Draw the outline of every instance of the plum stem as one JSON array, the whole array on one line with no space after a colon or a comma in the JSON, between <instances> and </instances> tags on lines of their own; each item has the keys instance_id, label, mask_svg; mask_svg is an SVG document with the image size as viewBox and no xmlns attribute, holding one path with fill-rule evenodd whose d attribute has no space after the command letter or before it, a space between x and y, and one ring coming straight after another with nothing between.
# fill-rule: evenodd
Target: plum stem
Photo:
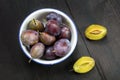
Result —
<instances>
[{"instance_id":1,"label":"plum stem","mask_svg":"<svg viewBox=\"0 0 120 80\"><path fill-rule=\"evenodd\" d=\"M42 33L43 32L39 32L40 36Z\"/></svg>"},{"instance_id":2,"label":"plum stem","mask_svg":"<svg viewBox=\"0 0 120 80\"><path fill-rule=\"evenodd\" d=\"M31 60L34 58L30 58L28 62L29 63L31 63Z\"/></svg>"},{"instance_id":3,"label":"plum stem","mask_svg":"<svg viewBox=\"0 0 120 80\"><path fill-rule=\"evenodd\" d=\"M36 26L36 22L34 18L33 20Z\"/></svg>"}]
</instances>

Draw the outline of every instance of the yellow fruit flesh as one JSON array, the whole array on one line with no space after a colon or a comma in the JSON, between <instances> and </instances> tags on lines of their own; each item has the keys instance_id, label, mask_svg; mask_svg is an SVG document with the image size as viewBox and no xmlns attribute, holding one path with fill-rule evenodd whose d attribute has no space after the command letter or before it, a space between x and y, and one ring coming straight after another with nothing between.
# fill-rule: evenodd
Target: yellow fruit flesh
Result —
<instances>
[{"instance_id":1,"label":"yellow fruit flesh","mask_svg":"<svg viewBox=\"0 0 120 80\"><path fill-rule=\"evenodd\" d=\"M103 26L95 24L91 25L85 30L85 35L88 39L93 40L99 40L106 36L107 32L107 29Z\"/></svg>"},{"instance_id":2,"label":"yellow fruit flesh","mask_svg":"<svg viewBox=\"0 0 120 80\"><path fill-rule=\"evenodd\" d=\"M94 65L95 67L95 62L93 58L87 56L83 56L85 57L82 57L77 60L73 66L73 70L78 73L86 73L89 72L92 68L93 70Z\"/></svg>"}]
</instances>

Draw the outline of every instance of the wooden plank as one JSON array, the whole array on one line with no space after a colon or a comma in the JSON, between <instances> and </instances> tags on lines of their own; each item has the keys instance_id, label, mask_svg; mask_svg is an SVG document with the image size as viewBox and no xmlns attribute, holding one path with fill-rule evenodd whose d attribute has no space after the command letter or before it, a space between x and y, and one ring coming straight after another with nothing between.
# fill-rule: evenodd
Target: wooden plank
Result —
<instances>
[{"instance_id":1,"label":"wooden plank","mask_svg":"<svg viewBox=\"0 0 120 80\"><path fill-rule=\"evenodd\" d=\"M64 0L23 0L17 0L19 1L13 0L0 0L0 12L1 10L0 17L0 25L4 26L6 27L1 27L0 36L1 36L0 41L0 48L3 48L1 49L0 50L1 55L0 58L0 69L1 73L0 76L0 80L41 80L67 80L65 79L72 80L92 80L90 79L102 80L98 72L97 71L96 66L93 70L86 74L79 74L72 72L74 71L69 71L71 70L74 63L78 58L82 56L87 55L89 56L89 52L82 38L85 36L81 35L81 34L80 30L78 30L78 43L76 48L70 58L63 62L62 63L51 66L46 66L37 64L33 62L32 61L29 65L28 60L29 60L24 54L20 48L18 41L18 36L19 28L22 22L26 16L35 10L43 8L53 8L58 9L66 13L72 18L71 14L69 10L69 7ZM79 29L80 29L78 22L80 20L74 22L77 22L77 29ZM76 17L75 20L77 19ZM7 5L4 5L5 4Z\"/></svg>"},{"instance_id":2,"label":"wooden plank","mask_svg":"<svg viewBox=\"0 0 120 80\"><path fill-rule=\"evenodd\" d=\"M48 74L49 68L47 67L42 67L37 64L28 64L28 59L21 50L19 44L18 40L18 36L19 28L21 24L25 17L33 11L40 8L49 7L55 7L55 1L47 0L46 1L44 0L38 1L40 0L34 1L36 0L31 1L27 0L26 1L22 0L17 1L13 0L9 1L10 0L0 0L0 19L1 17L0 22L1 27L0 34L1 38L0 39L0 54L1 52L0 61L0 80L37 80L49 80L49 77L45 77L50 74ZM40 71L40 74L36 73ZM49 3L46 3L47 2Z\"/></svg>"},{"instance_id":3,"label":"wooden plank","mask_svg":"<svg viewBox=\"0 0 120 80\"><path fill-rule=\"evenodd\" d=\"M118 1L118 0L114 1L116 0L90 0L84 1L86 0L81 0L81 2L78 1L80 0L67 0L68 3L70 7L70 9L75 20L77 24L78 26L79 24L79 29L82 35L90 54L96 61L96 66L98 70L100 75L102 76L102 80L115 80L113 79L119 80L120 78L119 73L120 75L120 70L119 68L120 64L119 63L120 55L119 53L120 51L119 46L120 48L119 39L120 41L119 33L120 29L119 24L120 24L119 19L120 19L119 12L120 12L119 7L120 7ZM103 40L97 41L91 41L86 39L84 35L84 32L87 26L91 25L89 24L100 24L107 27L108 31L107 38L106 36Z\"/></svg>"}]
</instances>

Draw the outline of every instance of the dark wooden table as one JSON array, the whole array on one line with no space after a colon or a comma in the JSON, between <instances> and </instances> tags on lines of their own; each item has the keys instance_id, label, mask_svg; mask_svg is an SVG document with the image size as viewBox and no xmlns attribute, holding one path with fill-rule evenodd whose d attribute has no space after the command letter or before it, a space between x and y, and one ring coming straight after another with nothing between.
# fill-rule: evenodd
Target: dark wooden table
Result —
<instances>
[{"instance_id":1,"label":"dark wooden table","mask_svg":"<svg viewBox=\"0 0 120 80\"><path fill-rule=\"evenodd\" d=\"M0 80L120 80L120 35L119 37L120 31L120 1L118 0L0 0ZM77 28L78 34L78 42L76 48L73 53L68 59L61 63L54 65L50 66L46 66L38 64L34 62L28 63L28 59L25 55L21 49L19 44L18 37L20 26L23 21L25 18L27 16L32 12L39 9L43 9L41 8L54 8L62 11L72 18ZM107 37L99 41L91 41L86 39L84 35L84 32L87 26L94 23L99 24L100 24L107 27L108 31ZM78 74L72 71L70 71L75 61L82 56L90 56L94 58L96 62L96 64L93 70L85 74Z\"/></svg>"}]
</instances>

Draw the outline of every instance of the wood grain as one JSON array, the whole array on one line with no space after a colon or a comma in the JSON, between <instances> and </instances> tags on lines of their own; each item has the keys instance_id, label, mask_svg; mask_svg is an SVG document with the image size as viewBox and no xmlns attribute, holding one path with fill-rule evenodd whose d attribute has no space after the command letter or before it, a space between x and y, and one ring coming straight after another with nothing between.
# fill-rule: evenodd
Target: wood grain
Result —
<instances>
[{"instance_id":1,"label":"wood grain","mask_svg":"<svg viewBox=\"0 0 120 80\"><path fill-rule=\"evenodd\" d=\"M94 80L114 80L114 79L118 80L120 79L119 75L120 71L119 69L120 65L119 58L120 60L120 55L119 53L120 51L119 46L120 48L120 43L119 30L120 32L119 23L120 25L119 16L120 11L119 8L119 4L120 2L117 0L64 0L13 0L0 0L0 55L0 80ZM28 63L28 59L25 55L20 47L18 39L18 37L20 26L23 21L30 13L34 11L43 8L54 8L62 11L68 15L75 23L77 29L78 37L78 42L76 48L73 53L68 59L61 63L55 65L49 66L38 64L34 62ZM108 33L106 37L102 40L98 41L91 41L85 38L84 33L86 27L94 23L103 25L108 28ZM73 71L71 71L74 63L80 56L90 56L94 58L96 62L96 64L95 68L88 73L84 74L78 74Z\"/></svg>"},{"instance_id":2,"label":"wood grain","mask_svg":"<svg viewBox=\"0 0 120 80\"><path fill-rule=\"evenodd\" d=\"M83 36L84 36L83 39L85 42L86 46L88 49L89 53L96 61L96 66L100 75L101 75L102 79L103 80L114 80L114 79L118 80L120 79L119 72L120 72L119 67L120 66L119 62L120 56L119 51L120 53L119 46L120 48L119 39L120 39L119 34L119 23L120 25L119 18L119 6L117 2L118 1L112 0L97 0L99 1L91 0L86 1L82 0L79 4L78 0L73 0L75 1L69 0L68 2L72 13L75 19L75 22L80 26L78 27ZM91 41L86 39L84 35L85 28L92 24L99 24L104 26L107 27L108 31L107 38L106 36L103 40L97 41ZM76 8L80 8L79 9L75 10ZM75 4L76 4L76 6L72 6ZM84 3L84 7L83 5Z\"/></svg>"}]
</instances>

